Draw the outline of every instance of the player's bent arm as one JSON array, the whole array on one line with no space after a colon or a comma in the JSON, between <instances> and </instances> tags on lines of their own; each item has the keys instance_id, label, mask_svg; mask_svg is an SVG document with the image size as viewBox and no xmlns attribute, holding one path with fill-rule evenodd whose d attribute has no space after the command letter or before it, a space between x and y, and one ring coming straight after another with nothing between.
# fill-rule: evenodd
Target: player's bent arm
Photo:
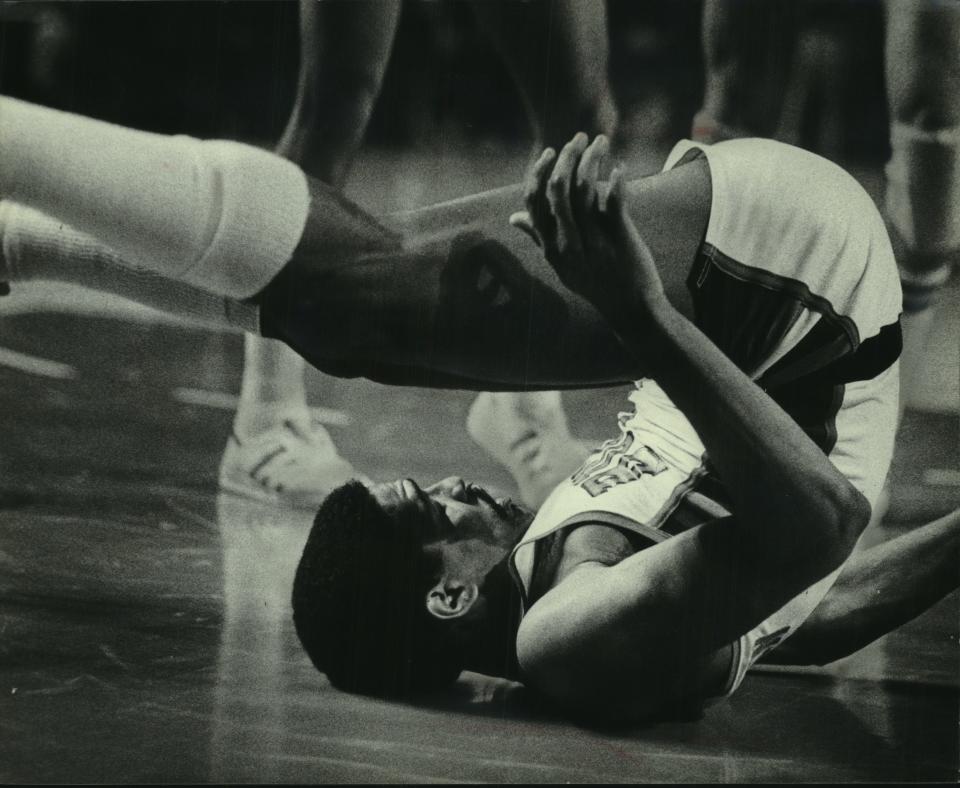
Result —
<instances>
[{"instance_id":1,"label":"player's bent arm","mask_svg":"<svg viewBox=\"0 0 960 788\"><path fill-rule=\"evenodd\" d=\"M623 322L613 327L626 346L642 356L650 366L653 376L698 431L711 461L733 501L737 527L743 529L744 548L788 578L792 567L811 561L823 577L846 558L869 519L870 504L836 468L797 424L764 392L731 362L706 336L661 298L644 308L649 318Z\"/></svg>"},{"instance_id":2,"label":"player's bent arm","mask_svg":"<svg viewBox=\"0 0 960 788\"><path fill-rule=\"evenodd\" d=\"M863 551L854 553L844 566L835 584L803 625L786 642L766 655L765 661L781 664L827 664L851 654L883 635L911 620L960 586L960 509L946 516L898 537Z\"/></svg>"},{"instance_id":3,"label":"player's bent arm","mask_svg":"<svg viewBox=\"0 0 960 788\"><path fill-rule=\"evenodd\" d=\"M732 517L705 524L640 552L610 567L590 563L577 568L534 604L522 622L517 637L517 652L525 682L571 711L608 720L634 720L665 712L673 706L722 692L731 661L731 643L783 604L789 593L742 548Z\"/></svg>"}]
</instances>

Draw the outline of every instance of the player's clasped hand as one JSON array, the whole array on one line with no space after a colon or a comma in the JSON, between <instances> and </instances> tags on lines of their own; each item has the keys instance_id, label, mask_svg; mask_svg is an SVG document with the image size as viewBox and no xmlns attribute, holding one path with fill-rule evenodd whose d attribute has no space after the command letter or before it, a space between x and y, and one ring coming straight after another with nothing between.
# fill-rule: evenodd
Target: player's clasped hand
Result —
<instances>
[{"instance_id":1,"label":"player's clasped hand","mask_svg":"<svg viewBox=\"0 0 960 788\"><path fill-rule=\"evenodd\" d=\"M510 216L511 224L523 231L539 246L565 286L587 299L613 323L628 317L631 310L641 309L663 299L663 287L651 255L627 213L621 168L614 169L608 184L601 183L600 176L609 156L609 140L603 135L598 135L590 145L586 134L578 133L557 155L553 149L547 148L528 173L525 185L526 210Z\"/></svg>"}]
</instances>

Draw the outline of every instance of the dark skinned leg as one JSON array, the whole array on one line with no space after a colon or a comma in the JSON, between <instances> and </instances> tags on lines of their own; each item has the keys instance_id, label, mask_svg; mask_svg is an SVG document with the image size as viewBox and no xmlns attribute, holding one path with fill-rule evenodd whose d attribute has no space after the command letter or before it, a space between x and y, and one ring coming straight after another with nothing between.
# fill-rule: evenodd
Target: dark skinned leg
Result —
<instances>
[{"instance_id":1,"label":"dark skinned leg","mask_svg":"<svg viewBox=\"0 0 960 788\"><path fill-rule=\"evenodd\" d=\"M615 384L642 377L643 369L622 347L596 310L563 287L531 241L506 223L510 213L522 206L522 187L510 187L390 218L388 222L396 237L331 190L317 187L309 228L293 260L260 296L263 334L286 342L321 370L340 376L364 376L383 383L488 390L528 390ZM683 310L687 304L685 281L708 219L710 198L709 174L702 160L635 183L631 190L631 213L658 260L669 296Z\"/></svg>"}]
</instances>

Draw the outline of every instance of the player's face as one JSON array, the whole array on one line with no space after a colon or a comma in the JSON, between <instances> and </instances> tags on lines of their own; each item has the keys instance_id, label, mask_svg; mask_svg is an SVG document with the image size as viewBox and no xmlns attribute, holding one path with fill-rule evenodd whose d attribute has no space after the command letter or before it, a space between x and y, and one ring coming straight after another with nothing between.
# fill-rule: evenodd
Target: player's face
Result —
<instances>
[{"instance_id":1,"label":"player's face","mask_svg":"<svg viewBox=\"0 0 960 788\"><path fill-rule=\"evenodd\" d=\"M532 512L506 498L495 498L481 486L467 483L459 477L449 477L423 489L409 478L371 486L371 492L386 511L397 511L401 508L412 508L420 514L419 520L424 525L424 543L451 543L475 540L489 545L510 549L533 518Z\"/></svg>"}]
</instances>

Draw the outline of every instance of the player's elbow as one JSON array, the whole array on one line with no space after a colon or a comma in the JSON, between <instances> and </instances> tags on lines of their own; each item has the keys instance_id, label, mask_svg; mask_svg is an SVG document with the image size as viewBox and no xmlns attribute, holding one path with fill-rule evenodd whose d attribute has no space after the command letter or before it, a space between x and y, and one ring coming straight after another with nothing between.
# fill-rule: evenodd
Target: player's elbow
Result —
<instances>
[{"instance_id":1,"label":"player's elbow","mask_svg":"<svg viewBox=\"0 0 960 788\"><path fill-rule=\"evenodd\" d=\"M570 655L541 653L536 655L526 654L520 658L525 683L565 714L588 724L616 725L637 722L649 714L646 705L625 689L625 682L618 680L620 674L606 666L599 665L595 655L583 655L573 659Z\"/></svg>"},{"instance_id":2,"label":"player's elbow","mask_svg":"<svg viewBox=\"0 0 960 788\"><path fill-rule=\"evenodd\" d=\"M563 634L554 617L544 614L542 609L535 606L524 620L517 641L517 655L525 683L553 704L576 717L611 722L624 719L628 715L623 703L623 693L614 691L617 683L610 680L612 673L608 666L599 670L605 650L592 647L580 628L568 630Z\"/></svg>"},{"instance_id":3,"label":"player's elbow","mask_svg":"<svg viewBox=\"0 0 960 788\"><path fill-rule=\"evenodd\" d=\"M532 626L524 619L524 635L517 640L517 654L525 683L564 713L587 724L618 725L635 723L649 719L679 704L678 698L685 697L681 690L690 689L682 682L668 680L661 665L661 670L638 670L636 664L640 657L635 655L628 658L616 638L607 638L603 648L595 639L581 637L574 631L561 632L548 618L531 616ZM658 677L654 682L647 680L652 674Z\"/></svg>"},{"instance_id":4,"label":"player's elbow","mask_svg":"<svg viewBox=\"0 0 960 788\"><path fill-rule=\"evenodd\" d=\"M835 547L838 566L846 560L869 521L871 514L871 507L867 498L848 482L844 480L831 484L829 490L820 499L826 509L824 520L831 540Z\"/></svg>"}]
</instances>

